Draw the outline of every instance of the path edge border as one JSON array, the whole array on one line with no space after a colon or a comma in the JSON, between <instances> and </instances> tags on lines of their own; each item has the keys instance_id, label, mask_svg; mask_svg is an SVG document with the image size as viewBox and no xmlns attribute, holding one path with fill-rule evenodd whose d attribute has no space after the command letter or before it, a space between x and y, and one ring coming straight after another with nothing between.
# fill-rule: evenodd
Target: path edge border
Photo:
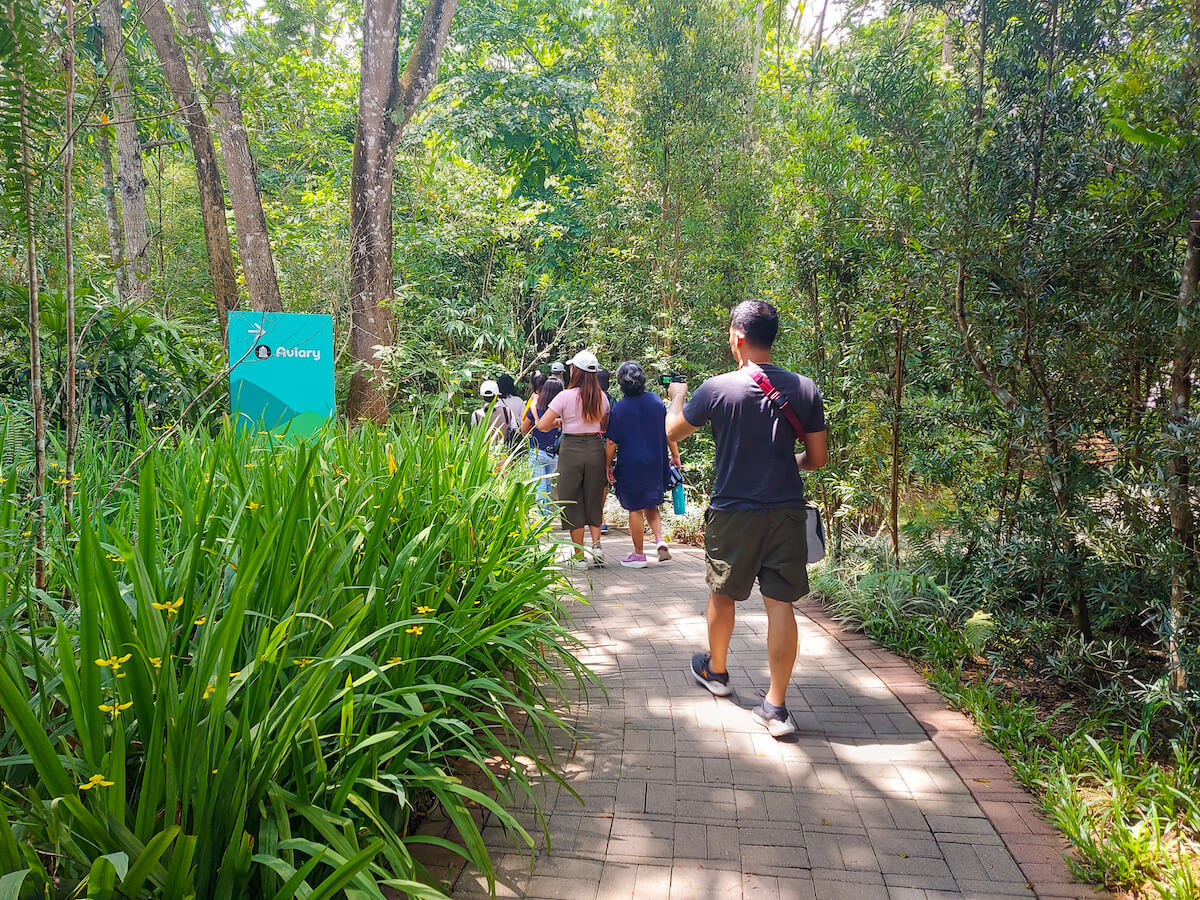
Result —
<instances>
[{"instance_id":1,"label":"path edge border","mask_svg":"<svg viewBox=\"0 0 1200 900\"><path fill-rule=\"evenodd\" d=\"M968 716L954 709L904 657L879 645L866 634L851 631L827 614L822 605L810 595L794 603L796 608L867 667L908 710L971 794L1019 866L1037 900L1113 900L1113 896L1100 887L1076 882L1065 860L1071 849L1062 834L1044 818L1033 797L1016 779L1009 764L1000 753L985 743L977 726Z\"/></svg>"}]
</instances>

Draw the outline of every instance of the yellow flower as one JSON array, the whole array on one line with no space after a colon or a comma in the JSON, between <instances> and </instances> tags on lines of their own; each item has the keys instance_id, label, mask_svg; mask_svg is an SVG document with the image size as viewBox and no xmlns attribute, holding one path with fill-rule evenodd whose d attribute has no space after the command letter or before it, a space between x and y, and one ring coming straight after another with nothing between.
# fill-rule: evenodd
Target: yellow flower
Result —
<instances>
[{"instance_id":1,"label":"yellow flower","mask_svg":"<svg viewBox=\"0 0 1200 900\"><path fill-rule=\"evenodd\" d=\"M169 616L177 613L182 606L184 601L182 597L172 602L162 603L156 602L152 602L152 607L159 610L167 611Z\"/></svg>"},{"instance_id":2,"label":"yellow flower","mask_svg":"<svg viewBox=\"0 0 1200 900\"><path fill-rule=\"evenodd\" d=\"M389 517L389 523L394 524L398 523L399 522L399 518L395 517Z\"/></svg>"},{"instance_id":3,"label":"yellow flower","mask_svg":"<svg viewBox=\"0 0 1200 900\"><path fill-rule=\"evenodd\" d=\"M244 468L249 469L253 468L255 467L255 463L251 462L247 462L249 463L244 464Z\"/></svg>"},{"instance_id":4,"label":"yellow flower","mask_svg":"<svg viewBox=\"0 0 1200 900\"><path fill-rule=\"evenodd\" d=\"M88 781L80 784L79 788L83 790L88 790L95 787L104 787L113 786L114 782L106 780L103 775L96 774L90 777Z\"/></svg>"},{"instance_id":5,"label":"yellow flower","mask_svg":"<svg viewBox=\"0 0 1200 900\"><path fill-rule=\"evenodd\" d=\"M104 659L95 659L95 665L102 667L111 668L115 676L119 678L125 677L121 672L122 665L131 658L131 654L127 654L121 657L114 656Z\"/></svg>"},{"instance_id":6,"label":"yellow flower","mask_svg":"<svg viewBox=\"0 0 1200 900\"><path fill-rule=\"evenodd\" d=\"M202 699L205 700L209 699L211 695L215 692L215 687L212 685L208 685L205 689Z\"/></svg>"},{"instance_id":7,"label":"yellow flower","mask_svg":"<svg viewBox=\"0 0 1200 900\"><path fill-rule=\"evenodd\" d=\"M229 673L229 677L231 680L235 678L241 674L241 669L236 671L232 671Z\"/></svg>"},{"instance_id":8,"label":"yellow flower","mask_svg":"<svg viewBox=\"0 0 1200 900\"><path fill-rule=\"evenodd\" d=\"M414 634L419 636L423 633L424 627L422 626L413 626L406 629L406 633Z\"/></svg>"},{"instance_id":9,"label":"yellow flower","mask_svg":"<svg viewBox=\"0 0 1200 900\"><path fill-rule=\"evenodd\" d=\"M400 664L404 662L403 658L398 656L389 658L387 662L389 664Z\"/></svg>"},{"instance_id":10,"label":"yellow flower","mask_svg":"<svg viewBox=\"0 0 1200 900\"><path fill-rule=\"evenodd\" d=\"M246 508L251 511L255 510L260 508L260 504L252 501L247 504Z\"/></svg>"},{"instance_id":11,"label":"yellow flower","mask_svg":"<svg viewBox=\"0 0 1200 900\"><path fill-rule=\"evenodd\" d=\"M148 657L149 661L156 670L161 669L162 657Z\"/></svg>"},{"instance_id":12,"label":"yellow flower","mask_svg":"<svg viewBox=\"0 0 1200 900\"><path fill-rule=\"evenodd\" d=\"M194 625L202 625L206 623L207 619L204 615L194 620Z\"/></svg>"},{"instance_id":13,"label":"yellow flower","mask_svg":"<svg viewBox=\"0 0 1200 900\"><path fill-rule=\"evenodd\" d=\"M303 668L311 664L315 661L313 658L300 658L295 660L294 661L294 665Z\"/></svg>"},{"instance_id":14,"label":"yellow flower","mask_svg":"<svg viewBox=\"0 0 1200 900\"><path fill-rule=\"evenodd\" d=\"M391 445L389 444L386 449L389 476L394 476L399 468L395 459Z\"/></svg>"},{"instance_id":15,"label":"yellow flower","mask_svg":"<svg viewBox=\"0 0 1200 900\"><path fill-rule=\"evenodd\" d=\"M432 607L422 605L417 608L417 612L422 615L434 612L436 610Z\"/></svg>"},{"instance_id":16,"label":"yellow flower","mask_svg":"<svg viewBox=\"0 0 1200 900\"><path fill-rule=\"evenodd\" d=\"M121 703L117 700L110 704L100 704L98 708L101 711L110 714L114 719L124 710L132 706L132 702Z\"/></svg>"},{"instance_id":17,"label":"yellow flower","mask_svg":"<svg viewBox=\"0 0 1200 900\"><path fill-rule=\"evenodd\" d=\"M118 562L122 560L122 556L115 554L106 554L106 558L111 561Z\"/></svg>"}]
</instances>

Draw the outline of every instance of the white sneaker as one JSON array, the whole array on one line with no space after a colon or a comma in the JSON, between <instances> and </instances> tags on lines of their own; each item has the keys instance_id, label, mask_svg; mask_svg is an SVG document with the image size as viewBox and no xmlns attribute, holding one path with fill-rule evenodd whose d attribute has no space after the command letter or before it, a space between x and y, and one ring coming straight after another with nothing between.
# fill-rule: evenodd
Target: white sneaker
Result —
<instances>
[{"instance_id":1,"label":"white sneaker","mask_svg":"<svg viewBox=\"0 0 1200 900\"><path fill-rule=\"evenodd\" d=\"M671 559L671 554L668 545L664 542L660 542L657 546L657 554L659 562L664 562Z\"/></svg>"},{"instance_id":2,"label":"white sneaker","mask_svg":"<svg viewBox=\"0 0 1200 900\"><path fill-rule=\"evenodd\" d=\"M592 565L598 568L603 568L606 563L605 556L599 543L593 545L591 551L592 561Z\"/></svg>"},{"instance_id":3,"label":"white sneaker","mask_svg":"<svg viewBox=\"0 0 1200 900\"><path fill-rule=\"evenodd\" d=\"M588 569L588 561L583 557L576 556L572 554L565 559L563 563L563 568L570 570Z\"/></svg>"}]
</instances>

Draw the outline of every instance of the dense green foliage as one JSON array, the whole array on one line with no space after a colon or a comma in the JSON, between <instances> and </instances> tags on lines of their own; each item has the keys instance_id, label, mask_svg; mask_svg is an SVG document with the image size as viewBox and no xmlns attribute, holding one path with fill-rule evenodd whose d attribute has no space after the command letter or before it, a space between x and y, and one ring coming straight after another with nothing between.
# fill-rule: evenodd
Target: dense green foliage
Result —
<instances>
[{"instance_id":1,"label":"dense green foliage","mask_svg":"<svg viewBox=\"0 0 1200 900\"><path fill-rule=\"evenodd\" d=\"M414 896L441 896L411 853L414 843L440 841L410 833L435 802L456 825L462 854L490 873L474 810L483 808L531 841L504 809L535 767L548 763L547 732L563 726L555 712L563 679L586 681L564 629L552 553L529 525L533 499L522 483L496 476L482 442L425 422L392 431L329 435L310 447L221 431L174 433L141 463L139 483L117 484L132 451L113 453L101 442L84 452L78 517L52 534L50 597L31 597L18 471L7 469L0 506L3 547L0 709L3 713L0 861L5 873L27 872L27 888L40 896L71 896L83 884L89 897L273 897L382 896L380 885L392 885ZM149 448L155 433L143 429L135 446ZM501 781L497 761L513 776Z\"/></svg>"},{"instance_id":2,"label":"dense green foliage","mask_svg":"<svg viewBox=\"0 0 1200 900\"><path fill-rule=\"evenodd\" d=\"M777 360L814 377L826 397L831 463L808 482L827 516L838 563L854 564L861 539L890 532L887 553L846 597L866 606L859 618L907 648L928 647L901 614L872 600L877 589L921 603L947 643L939 672L967 654L1008 678L1059 684L1097 709L1097 742L1111 760L1146 751L1149 775L1176 772L1197 753L1200 664L1196 534L1171 521L1171 504L1200 515L1194 481L1200 433L1194 402L1170 415L1170 374L1200 351L1195 297L1180 304L1189 208L1200 187L1200 30L1194 7L1172 0L924 0L834 11L816 35L811 9L778 0L463 0L435 90L403 135L394 191L396 344L383 350L398 415L426 410L462 423L483 377L525 373L590 346L611 369L626 357L697 380L728 367L727 310L747 295L772 299L785 314ZM120 297L103 177L112 134L95 23L76 22L78 121L64 122L64 76L49 60L70 36L59 8L15 0L0 40L0 319L0 386L7 471L26 478L32 455L26 238L34 237L43 311L41 334L51 447L61 447L66 361L62 148L71 124L79 125L73 184L80 407L122 460L145 445L137 418L212 432L228 397L190 149L133 3L123 13L151 220L151 301ZM362 4L328 0L209 3L246 119L286 310L331 313L337 330L339 397L349 378L348 209L357 109ZM1060 820L1105 878L1136 887L1141 876L1086 849L1096 829ZM683 448L690 483L702 491L711 479L711 446L696 436ZM98 444L80 473L88 497L113 469ZM89 504L94 527L127 533L131 514ZM22 200L21 99L25 99L32 208ZM74 552L52 562L60 590L81 564ZM402 45L410 45L424 5L406 4ZM51 532L64 517L52 486ZM1191 462L1190 494L1177 472Z\"/></svg>"},{"instance_id":3,"label":"dense green foliage","mask_svg":"<svg viewBox=\"0 0 1200 900\"><path fill-rule=\"evenodd\" d=\"M1119 648L1094 646L1053 654L1058 683L1075 686L1072 697L1051 711L1037 697L1036 682L1012 676L1017 669L1004 656L1024 652L1026 622L1011 615L992 615L976 607L977 595L947 591L946 556L930 546L910 556L907 569L895 570L880 542L865 541L852 549L843 563L826 565L814 579L814 587L837 618L913 658L940 692L979 724L985 737L1005 755L1018 778L1038 796L1050 818L1074 844L1079 857L1072 865L1081 877L1167 900L1189 900L1200 890L1200 804L1200 751L1169 697L1149 686L1128 694L1113 680L1091 700L1089 670L1122 665ZM1129 722L1128 728L1113 728L1113 722ZM981 654L993 647L986 666ZM1155 759L1166 744L1166 760Z\"/></svg>"}]
</instances>

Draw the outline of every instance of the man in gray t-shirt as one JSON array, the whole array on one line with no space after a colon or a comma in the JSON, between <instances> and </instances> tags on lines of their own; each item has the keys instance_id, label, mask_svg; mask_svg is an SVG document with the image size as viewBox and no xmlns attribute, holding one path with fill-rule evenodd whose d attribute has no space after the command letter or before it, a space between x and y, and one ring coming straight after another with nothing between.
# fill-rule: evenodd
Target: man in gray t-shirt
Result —
<instances>
[{"instance_id":1,"label":"man in gray t-shirt","mask_svg":"<svg viewBox=\"0 0 1200 900\"><path fill-rule=\"evenodd\" d=\"M729 345L739 368L706 380L685 407L686 385L672 384L669 390L671 403L666 422L668 439L678 442L706 424L711 424L716 448L716 482L705 520L706 578L711 591L707 613L709 651L693 655L691 669L694 678L717 697L732 694L726 663L737 602L748 598L757 579L768 615L767 649L772 681L763 703L754 709L753 716L777 738L796 730L784 701L796 654L797 628L791 603L808 592L804 488L800 470L815 471L827 462L826 430L822 397L812 380L771 364L771 349L778 331L778 312L766 301L744 301L731 312ZM804 452L795 453L796 432L776 403L769 399L752 374L761 373L792 407L804 432Z\"/></svg>"}]
</instances>

